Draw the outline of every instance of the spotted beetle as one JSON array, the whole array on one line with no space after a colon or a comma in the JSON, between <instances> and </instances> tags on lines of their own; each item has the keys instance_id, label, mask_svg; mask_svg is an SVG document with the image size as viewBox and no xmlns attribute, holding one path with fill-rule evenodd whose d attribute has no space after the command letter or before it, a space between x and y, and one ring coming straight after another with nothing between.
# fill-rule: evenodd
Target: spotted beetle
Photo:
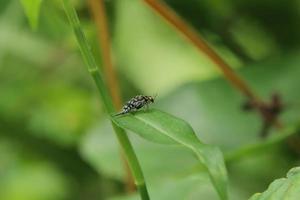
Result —
<instances>
[{"instance_id":1,"label":"spotted beetle","mask_svg":"<svg viewBox=\"0 0 300 200\"><path fill-rule=\"evenodd\" d=\"M148 106L149 104L154 102L155 97L142 95L137 95L128 101L123 107L121 112L114 115L115 116L117 116L132 112L136 111L145 106L148 108Z\"/></svg>"}]
</instances>

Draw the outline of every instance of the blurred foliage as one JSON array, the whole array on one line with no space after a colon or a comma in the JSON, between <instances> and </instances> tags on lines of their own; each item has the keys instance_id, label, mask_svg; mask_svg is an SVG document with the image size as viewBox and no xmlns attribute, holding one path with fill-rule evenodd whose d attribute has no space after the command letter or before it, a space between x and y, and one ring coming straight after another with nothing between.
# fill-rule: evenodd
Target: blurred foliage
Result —
<instances>
[{"instance_id":1,"label":"blurred foliage","mask_svg":"<svg viewBox=\"0 0 300 200\"><path fill-rule=\"evenodd\" d=\"M250 200L258 200L263 199L267 200L270 199L294 199L298 198L300 193L299 184L300 179L299 172L300 168L298 167L291 169L287 174L287 178L284 178L278 179L271 183L269 187L266 191L262 193L258 193L251 197Z\"/></svg>"},{"instance_id":2,"label":"blurred foliage","mask_svg":"<svg viewBox=\"0 0 300 200\"><path fill-rule=\"evenodd\" d=\"M38 25L39 17L40 8L42 1L43 0L21 0L21 2L24 8L24 10L32 28L32 29L36 29Z\"/></svg>"},{"instance_id":3,"label":"blurred foliage","mask_svg":"<svg viewBox=\"0 0 300 200\"><path fill-rule=\"evenodd\" d=\"M31 7L24 11L20 0L0 0L0 184L0 200L109 199L139 199L135 194L125 197L125 190L123 165L119 158L118 145L105 116L95 88L84 67L75 41L59 1L42 1L38 26L34 32L30 28L29 23L34 26L36 18L29 22L24 12L37 16ZM241 107L245 100L235 89L224 80L215 67L206 57L198 52L173 29L139 0L111 0L106 2L110 21L114 58L121 84L124 101L138 93L147 94L159 94L155 107L175 115L189 122L199 137L206 143L217 145L226 153L235 151L247 144L254 144L260 140L258 136L261 126L261 120L257 114L244 112ZM264 99L269 99L270 95L275 92L281 95L286 108L279 118L284 126L295 126L299 123L300 109L299 94L300 76L299 60L300 34L300 0L270 0L266 1L254 0L200 0L165 0L169 5L202 34L223 58L235 68ZM134 135L130 134L147 180L152 198L162 200L175 199L214 199L218 198L203 168L189 152L178 146L166 146L150 143ZM236 200L247 199L255 193L264 191L274 179L284 176L289 169L299 164L299 135L294 135L287 139L283 140L254 155L247 155L240 159L227 163L230 180L230 199ZM81 0L73 0L99 65L101 66L100 50L97 45L96 30L85 1ZM280 134L279 130L271 129L272 134Z\"/></svg>"}]
</instances>

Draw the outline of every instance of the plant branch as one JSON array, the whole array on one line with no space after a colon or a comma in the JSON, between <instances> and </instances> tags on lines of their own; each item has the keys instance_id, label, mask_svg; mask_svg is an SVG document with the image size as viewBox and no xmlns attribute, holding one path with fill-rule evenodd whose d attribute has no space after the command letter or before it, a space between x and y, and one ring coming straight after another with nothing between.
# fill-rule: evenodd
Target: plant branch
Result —
<instances>
[{"instance_id":1,"label":"plant branch","mask_svg":"<svg viewBox=\"0 0 300 200\"><path fill-rule=\"evenodd\" d=\"M97 87L99 91L106 110L109 113L110 119L115 111L112 101L106 86L100 73L93 56L90 50L90 48L83 32L81 28L79 20L75 10L70 4L69 0L62 0L64 7L66 15L68 16L69 22L72 27L81 51L83 57L86 63L87 68L94 80ZM139 190L142 200L150 200L145 183L143 174L135 153L127 135L125 131L116 125L112 122L113 127L126 158L128 162L135 179L135 183Z\"/></svg>"},{"instance_id":2,"label":"plant branch","mask_svg":"<svg viewBox=\"0 0 300 200\"><path fill-rule=\"evenodd\" d=\"M111 52L111 46L108 27L107 22L107 18L105 6L103 0L89 0L88 2L89 8L93 16L97 29L97 33L99 45L101 49L103 64L103 73L106 77L106 81L108 84L108 88L111 95L114 106L117 110L121 109L122 104L119 85L117 76L113 64ZM127 178L126 183L128 191L135 191L134 181L127 162L124 157L123 152L121 152L121 157L123 161L126 173Z\"/></svg>"},{"instance_id":3,"label":"plant branch","mask_svg":"<svg viewBox=\"0 0 300 200\"><path fill-rule=\"evenodd\" d=\"M269 118L267 110L268 103L263 102L254 92L246 82L225 62L205 41L193 28L189 26L170 8L166 4L159 0L144 0L145 3L155 11L170 24L176 28L180 33L194 45L195 45L200 52L204 53L207 57L211 59L221 71L226 79L234 86L244 95L249 99L253 106L260 114L265 122ZM280 127L280 123L275 119L272 125L274 124L278 127Z\"/></svg>"},{"instance_id":4,"label":"plant branch","mask_svg":"<svg viewBox=\"0 0 300 200\"><path fill-rule=\"evenodd\" d=\"M225 61L206 43L196 31L189 26L172 10L164 3L158 0L144 0L147 5L149 6L164 18L168 22L172 25L181 33L193 44L202 52L213 61L216 65L223 73L227 80L228 80L236 87L245 95L249 98L258 101L256 96L254 93L241 77L239 77Z\"/></svg>"}]
</instances>

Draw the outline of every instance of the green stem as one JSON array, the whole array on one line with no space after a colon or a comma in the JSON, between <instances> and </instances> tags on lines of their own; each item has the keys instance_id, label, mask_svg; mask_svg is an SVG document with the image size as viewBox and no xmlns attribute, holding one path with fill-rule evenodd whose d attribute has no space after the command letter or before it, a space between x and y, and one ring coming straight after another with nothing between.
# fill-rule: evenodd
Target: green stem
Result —
<instances>
[{"instance_id":1,"label":"green stem","mask_svg":"<svg viewBox=\"0 0 300 200\"><path fill-rule=\"evenodd\" d=\"M129 161L136 161L134 162L129 162L129 166L133 174L134 180L139 192L142 199L143 200L150 200L144 178L141 168L137 160L136 154L134 152L132 146L124 129L121 128L112 122L113 127L115 131L118 134L116 134L125 154L126 159Z\"/></svg>"},{"instance_id":2,"label":"green stem","mask_svg":"<svg viewBox=\"0 0 300 200\"><path fill-rule=\"evenodd\" d=\"M110 115L111 116L115 111L112 101L106 88L104 85L104 82L100 74L98 69L96 70L89 71L94 80L102 99L104 104L107 111Z\"/></svg>"},{"instance_id":3,"label":"green stem","mask_svg":"<svg viewBox=\"0 0 300 200\"><path fill-rule=\"evenodd\" d=\"M110 118L113 113L116 113L110 96L104 81L103 80L99 71L98 67L92 54L90 48L83 32L81 28L79 20L75 10L70 4L69 0L62 0L66 14L73 29L83 57L86 63L89 72L93 78L99 91L106 110L109 114ZM137 188L139 189L140 195L142 200L150 200L142 171L139 163L133 148L125 131L121 128L117 126L112 122L113 127L116 134L119 142L125 154L126 159L128 160L129 166L133 174Z\"/></svg>"}]
</instances>

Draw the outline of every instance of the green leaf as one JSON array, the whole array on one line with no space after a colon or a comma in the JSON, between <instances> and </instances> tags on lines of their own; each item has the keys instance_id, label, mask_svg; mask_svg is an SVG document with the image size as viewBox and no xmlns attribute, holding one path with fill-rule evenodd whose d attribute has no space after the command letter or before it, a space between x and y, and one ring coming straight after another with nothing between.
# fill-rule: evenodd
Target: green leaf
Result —
<instances>
[{"instance_id":1,"label":"green leaf","mask_svg":"<svg viewBox=\"0 0 300 200\"><path fill-rule=\"evenodd\" d=\"M43 0L21 0L21 3L24 9L26 15L29 21L29 23L32 29L35 30L36 30L37 26L38 26L38 22L40 10L40 7Z\"/></svg>"},{"instance_id":2,"label":"green leaf","mask_svg":"<svg viewBox=\"0 0 300 200\"><path fill-rule=\"evenodd\" d=\"M179 146L168 146L155 143L142 139L137 135L132 135L131 140L137 152L137 155L140 161L146 177L148 181L159 180L185 174L190 170L191 166L195 166L195 160L188 150ZM105 121L105 123L101 123L88 131L82 138L79 150L83 158L103 174L107 176L112 177L117 180L123 180L126 176L122 167L122 161L120 158L120 153L118 148L116 148L116 144L115 137L111 129L109 121ZM178 168L177 166L183 163L185 163L185 165ZM160 162L160 160L164 160L164 162ZM157 155L160 155L158 159Z\"/></svg>"},{"instance_id":3,"label":"green leaf","mask_svg":"<svg viewBox=\"0 0 300 200\"><path fill-rule=\"evenodd\" d=\"M300 167L295 167L290 170L287 175L287 178L284 178L278 179L271 183L269 187L265 192L261 193L254 194L249 200L298 200L300 195Z\"/></svg>"},{"instance_id":4,"label":"green leaf","mask_svg":"<svg viewBox=\"0 0 300 200\"><path fill-rule=\"evenodd\" d=\"M230 179L235 189L239 189L238 194L244 194L243 198L235 198L236 200L245 199L257 191L262 191L270 181L282 174L295 165L294 161L290 159L290 152L282 151L281 147L292 132L278 131L264 142L258 136L261 126L259 117L256 112L248 113L239 108L245 99L221 77L212 80L199 82L193 82L180 87L168 95L164 96L160 94L155 106L187 121L193 128L198 137L205 143L215 144L228 152L229 166L235 172ZM266 101L273 90L282 95L284 103L288 105L280 119L286 128L293 126L299 121L300 106L298 102L300 94L296 92L300 83L300 70L299 66L300 60L299 54L293 54L243 68L240 72L260 94L264 94ZM156 186L162 184L162 179L188 175L192 173L199 173L198 167L191 156L179 146L159 145L155 143L140 139L136 134L131 137L145 173L146 179L149 183L150 191L153 191L151 183ZM114 178L125 177L117 159L119 151L115 147L115 139L107 124L108 128L103 131L103 125L92 134L88 133L81 142L81 149L82 155L92 166L103 174ZM177 165L181 165L181 169L176 169ZM243 155L243 151L247 154L247 158ZM250 150L258 147L257 151ZM261 147L267 145L267 148ZM255 153L246 153L252 151ZM231 196L233 195L231 188Z\"/></svg>"},{"instance_id":5,"label":"green leaf","mask_svg":"<svg viewBox=\"0 0 300 200\"><path fill-rule=\"evenodd\" d=\"M236 149L243 145L256 142L260 140L259 135L262 127L261 120L257 112L245 112L241 107L247 99L237 91L227 81L222 78L217 78L208 81L194 82L181 86L168 95L157 102L156 106L166 111L186 120L192 126L199 137L207 143L215 144L225 151ZM281 95L284 106L284 111L280 116L280 122L286 126L293 125L299 121L300 104L299 103L300 93L296 92L300 83L299 53L295 53L278 58L248 66L238 71L255 91L266 101L270 101L270 95L275 92ZM272 133L277 129L271 129Z\"/></svg>"},{"instance_id":6,"label":"green leaf","mask_svg":"<svg viewBox=\"0 0 300 200\"><path fill-rule=\"evenodd\" d=\"M113 119L116 124L121 127L132 131L138 134L142 137L148 140L159 143L166 144L178 144L182 145L191 150L195 153L198 159L206 166L212 182L219 194L222 199L227 199L227 174L225 166L222 152L217 148L203 143L198 139L190 125L184 121L178 118L171 115L158 110L151 110L147 112L138 112L138 113L115 117Z\"/></svg>"}]
</instances>

